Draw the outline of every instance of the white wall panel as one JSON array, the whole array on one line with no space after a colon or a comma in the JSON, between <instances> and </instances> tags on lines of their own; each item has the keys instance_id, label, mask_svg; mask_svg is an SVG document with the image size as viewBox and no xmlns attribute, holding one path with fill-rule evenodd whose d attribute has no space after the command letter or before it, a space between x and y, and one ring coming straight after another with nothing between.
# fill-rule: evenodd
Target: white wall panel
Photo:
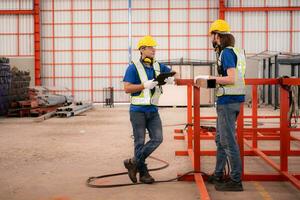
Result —
<instances>
[{"instance_id":1,"label":"white wall panel","mask_svg":"<svg viewBox=\"0 0 300 200\"><path fill-rule=\"evenodd\" d=\"M260 0L243 0L242 2L242 6L245 7L263 7L264 5L264 1Z\"/></svg>"},{"instance_id":2,"label":"white wall panel","mask_svg":"<svg viewBox=\"0 0 300 200\"><path fill-rule=\"evenodd\" d=\"M128 20L128 10L116 10L118 11L113 10L111 13L111 18L112 22L127 22Z\"/></svg>"},{"instance_id":3,"label":"white wall panel","mask_svg":"<svg viewBox=\"0 0 300 200\"><path fill-rule=\"evenodd\" d=\"M169 41L168 37L157 37L155 38L156 40L158 45L157 48L164 49L168 49L168 39ZM174 37L173 39L171 39L171 35L170 38L170 47L172 42L171 41L172 40L174 41Z\"/></svg>"},{"instance_id":4,"label":"white wall panel","mask_svg":"<svg viewBox=\"0 0 300 200\"><path fill-rule=\"evenodd\" d=\"M93 86L95 90L100 90L106 87L109 87L109 83L108 79L100 78L94 78L93 81Z\"/></svg>"},{"instance_id":5,"label":"white wall panel","mask_svg":"<svg viewBox=\"0 0 300 200\"><path fill-rule=\"evenodd\" d=\"M60 36L66 37L70 37L71 35L71 26L69 25L56 25L54 28L54 35L57 37L62 37Z\"/></svg>"},{"instance_id":6,"label":"white wall panel","mask_svg":"<svg viewBox=\"0 0 300 200\"><path fill-rule=\"evenodd\" d=\"M293 47L293 52L298 53L300 53L300 44L299 46L300 42L300 32L297 32L293 34L293 42L294 40Z\"/></svg>"},{"instance_id":7,"label":"white wall panel","mask_svg":"<svg viewBox=\"0 0 300 200\"><path fill-rule=\"evenodd\" d=\"M87 50L91 49L90 40L90 38L75 38L73 39L74 43L73 42L74 49L79 50Z\"/></svg>"},{"instance_id":8,"label":"white wall panel","mask_svg":"<svg viewBox=\"0 0 300 200\"><path fill-rule=\"evenodd\" d=\"M146 24L132 24L132 31L133 35L140 35L140 36L144 35L148 35L148 24L144 23Z\"/></svg>"},{"instance_id":9,"label":"white wall panel","mask_svg":"<svg viewBox=\"0 0 300 200\"><path fill-rule=\"evenodd\" d=\"M151 21L156 22L167 22L168 20L168 11L166 10L151 10L150 17L151 15Z\"/></svg>"},{"instance_id":10,"label":"white wall panel","mask_svg":"<svg viewBox=\"0 0 300 200\"><path fill-rule=\"evenodd\" d=\"M88 78L78 78L74 80L74 88L76 88L78 90L89 90L91 87L91 80Z\"/></svg>"},{"instance_id":11,"label":"white wall panel","mask_svg":"<svg viewBox=\"0 0 300 200\"><path fill-rule=\"evenodd\" d=\"M265 44L266 44L265 39L266 41L265 35L267 34L263 33L245 33L245 45L244 49L246 50L246 53L256 53L264 51L266 49Z\"/></svg>"},{"instance_id":12,"label":"white wall panel","mask_svg":"<svg viewBox=\"0 0 300 200\"><path fill-rule=\"evenodd\" d=\"M245 31L262 31L266 30L266 16L265 12L246 12L244 15L245 19L244 20L244 27Z\"/></svg>"},{"instance_id":13,"label":"white wall panel","mask_svg":"<svg viewBox=\"0 0 300 200\"><path fill-rule=\"evenodd\" d=\"M112 25L111 29L112 27L111 34L114 35L118 35L116 36L121 35L127 35L128 33L128 25L126 24L112 24Z\"/></svg>"},{"instance_id":14,"label":"white wall panel","mask_svg":"<svg viewBox=\"0 0 300 200\"><path fill-rule=\"evenodd\" d=\"M115 76L122 76L124 75L127 68L127 65L119 64L112 64L112 75Z\"/></svg>"},{"instance_id":15,"label":"white wall panel","mask_svg":"<svg viewBox=\"0 0 300 200\"><path fill-rule=\"evenodd\" d=\"M17 36L13 35L1 35L0 38L0 55L16 55L17 53Z\"/></svg>"},{"instance_id":16,"label":"white wall panel","mask_svg":"<svg viewBox=\"0 0 300 200\"><path fill-rule=\"evenodd\" d=\"M71 95L70 89L71 91L72 87L72 80L69 78L58 78L55 80L56 86L59 89L64 91L58 93L62 94L67 94Z\"/></svg>"},{"instance_id":17,"label":"white wall panel","mask_svg":"<svg viewBox=\"0 0 300 200\"><path fill-rule=\"evenodd\" d=\"M73 53L74 55L74 62L77 63L89 63L90 61L90 52L75 52Z\"/></svg>"},{"instance_id":18,"label":"white wall panel","mask_svg":"<svg viewBox=\"0 0 300 200\"><path fill-rule=\"evenodd\" d=\"M187 16L188 13L187 10L171 10L170 13L170 20L173 21L187 21L188 17L187 18L188 14Z\"/></svg>"},{"instance_id":19,"label":"white wall panel","mask_svg":"<svg viewBox=\"0 0 300 200\"><path fill-rule=\"evenodd\" d=\"M93 67L93 75L96 76L109 76L109 70L110 70L109 68L110 66L106 64L104 66L104 64L102 65L98 64L94 64ZM109 79L105 78L106 79L101 79L104 81L108 82Z\"/></svg>"},{"instance_id":20,"label":"white wall panel","mask_svg":"<svg viewBox=\"0 0 300 200\"><path fill-rule=\"evenodd\" d=\"M58 23L70 23L71 21L71 13L69 12L55 12L54 17L55 22Z\"/></svg>"},{"instance_id":21,"label":"white wall panel","mask_svg":"<svg viewBox=\"0 0 300 200\"><path fill-rule=\"evenodd\" d=\"M191 23L190 26L190 34L193 35L197 34L198 36L198 34L203 35L207 35L208 33L208 25L205 23Z\"/></svg>"},{"instance_id":22,"label":"white wall panel","mask_svg":"<svg viewBox=\"0 0 300 200\"><path fill-rule=\"evenodd\" d=\"M172 59L176 59L176 60L180 58L188 58L188 52L183 50L178 50L174 51L171 51L170 53L170 57L171 61Z\"/></svg>"},{"instance_id":23,"label":"white wall panel","mask_svg":"<svg viewBox=\"0 0 300 200\"><path fill-rule=\"evenodd\" d=\"M170 0L170 7L173 8L184 8L188 7L188 1L182 1L174 0Z\"/></svg>"},{"instance_id":24,"label":"white wall panel","mask_svg":"<svg viewBox=\"0 0 300 200\"><path fill-rule=\"evenodd\" d=\"M72 75L72 66L70 65L57 65L59 66L55 66L55 76L61 77L65 77L67 76L71 77Z\"/></svg>"},{"instance_id":25,"label":"white wall panel","mask_svg":"<svg viewBox=\"0 0 300 200\"><path fill-rule=\"evenodd\" d=\"M111 48L114 49L125 49L125 52L128 48L128 38L126 37L115 37L111 39L111 44L112 44ZM128 53L127 51L126 53Z\"/></svg>"},{"instance_id":26,"label":"white wall panel","mask_svg":"<svg viewBox=\"0 0 300 200\"><path fill-rule=\"evenodd\" d=\"M151 0L151 4L152 8L168 8L168 1L155 0Z\"/></svg>"},{"instance_id":27,"label":"white wall panel","mask_svg":"<svg viewBox=\"0 0 300 200\"><path fill-rule=\"evenodd\" d=\"M20 55L33 55L34 53L34 36L32 35L20 35L19 38L19 51Z\"/></svg>"},{"instance_id":28,"label":"white wall panel","mask_svg":"<svg viewBox=\"0 0 300 200\"><path fill-rule=\"evenodd\" d=\"M107 63L109 62L109 52L105 51L94 51L93 54L93 62L96 63L101 63L99 62L104 63L102 62Z\"/></svg>"},{"instance_id":29,"label":"white wall panel","mask_svg":"<svg viewBox=\"0 0 300 200\"><path fill-rule=\"evenodd\" d=\"M69 0L61 0L57 1L54 1L54 6L55 10L66 10L71 8L71 1Z\"/></svg>"},{"instance_id":30,"label":"white wall panel","mask_svg":"<svg viewBox=\"0 0 300 200\"><path fill-rule=\"evenodd\" d=\"M190 48L206 48L207 44L207 38L205 37L191 37L190 40Z\"/></svg>"},{"instance_id":31,"label":"white wall panel","mask_svg":"<svg viewBox=\"0 0 300 200\"><path fill-rule=\"evenodd\" d=\"M79 25L77 24L73 26L73 35L76 36L90 36L90 25L88 24L81 24Z\"/></svg>"},{"instance_id":32,"label":"white wall panel","mask_svg":"<svg viewBox=\"0 0 300 200\"><path fill-rule=\"evenodd\" d=\"M197 10L190 10L190 21L207 21L207 17L208 11L206 10L200 10L200 12L197 8Z\"/></svg>"},{"instance_id":33,"label":"white wall panel","mask_svg":"<svg viewBox=\"0 0 300 200\"><path fill-rule=\"evenodd\" d=\"M46 52L41 52L41 58L43 59L41 59L43 63L51 63L53 61L53 57L52 53Z\"/></svg>"},{"instance_id":34,"label":"white wall panel","mask_svg":"<svg viewBox=\"0 0 300 200\"><path fill-rule=\"evenodd\" d=\"M233 12L231 13L227 13L225 14L226 22L227 20L230 25L231 29L232 33L234 31L241 31L242 29L242 18L240 13Z\"/></svg>"},{"instance_id":35,"label":"white wall panel","mask_svg":"<svg viewBox=\"0 0 300 200\"><path fill-rule=\"evenodd\" d=\"M107 24L95 24L92 26L93 36L109 36L109 25Z\"/></svg>"},{"instance_id":36,"label":"white wall panel","mask_svg":"<svg viewBox=\"0 0 300 200\"><path fill-rule=\"evenodd\" d=\"M125 0L115 0L111 1L112 5L111 3L112 8L128 8L128 1L127 0L123 1Z\"/></svg>"},{"instance_id":37,"label":"white wall panel","mask_svg":"<svg viewBox=\"0 0 300 200\"><path fill-rule=\"evenodd\" d=\"M190 58L198 60L207 60L207 51L193 50L191 51L190 52Z\"/></svg>"},{"instance_id":38,"label":"white wall panel","mask_svg":"<svg viewBox=\"0 0 300 200\"><path fill-rule=\"evenodd\" d=\"M13 33L17 32L17 16L11 15L3 15L1 16L0 17L0 24L1 24L0 28L0 32L3 33ZM2 25L5 24L5 26Z\"/></svg>"},{"instance_id":39,"label":"white wall panel","mask_svg":"<svg viewBox=\"0 0 300 200\"><path fill-rule=\"evenodd\" d=\"M169 31L168 26L167 24L163 23L159 23L155 24L151 24L151 34L154 35L163 35L167 36Z\"/></svg>"},{"instance_id":40,"label":"white wall panel","mask_svg":"<svg viewBox=\"0 0 300 200\"><path fill-rule=\"evenodd\" d=\"M55 52L55 62L58 63L71 63L71 52Z\"/></svg>"},{"instance_id":41,"label":"white wall panel","mask_svg":"<svg viewBox=\"0 0 300 200\"><path fill-rule=\"evenodd\" d=\"M90 12L88 11L82 11L78 12L74 12L73 15L73 20L74 22L83 23L89 23L90 21Z\"/></svg>"},{"instance_id":42,"label":"white wall panel","mask_svg":"<svg viewBox=\"0 0 300 200\"><path fill-rule=\"evenodd\" d=\"M109 38L93 38L93 49L95 49L100 50L98 49L104 50L108 50L109 48Z\"/></svg>"},{"instance_id":43,"label":"white wall panel","mask_svg":"<svg viewBox=\"0 0 300 200\"><path fill-rule=\"evenodd\" d=\"M291 6L300 6L300 1L298 0L291 0Z\"/></svg>"},{"instance_id":44,"label":"white wall panel","mask_svg":"<svg viewBox=\"0 0 300 200\"><path fill-rule=\"evenodd\" d=\"M71 50L71 47L72 43L71 45L72 42L70 38L56 38L55 41L55 49L58 50Z\"/></svg>"},{"instance_id":45,"label":"white wall panel","mask_svg":"<svg viewBox=\"0 0 300 200\"><path fill-rule=\"evenodd\" d=\"M111 55L112 62L124 62L124 63L128 62L128 52L126 51L113 51L112 50Z\"/></svg>"},{"instance_id":46,"label":"white wall panel","mask_svg":"<svg viewBox=\"0 0 300 200\"><path fill-rule=\"evenodd\" d=\"M34 23L33 16L29 15L20 15L19 18L19 32L22 33L34 33Z\"/></svg>"},{"instance_id":47,"label":"white wall panel","mask_svg":"<svg viewBox=\"0 0 300 200\"><path fill-rule=\"evenodd\" d=\"M290 13L288 12L269 12L269 30L273 30L280 31L285 30L283 31L288 31L290 27Z\"/></svg>"},{"instance_id":48,"label":"white wall panel","mask_svg":"<svg viewBox=\"0 0 300 200\"><path fill-rule=\"evenodd\" d=\"M173 35L187 35L188 33L188 24L186 23L173 23L171 24L170 25L170 31L172 34Z\"/></svg>"},{"instance_id":49,"label":"white wall panel","mask_svg":"<svg viewBox=\"0 0 300 200\"><path fill-rule=\"evenodd\" d=\"M284 33L280 32L278 33L269 33L269 49L273 51L286 52L290 51L289 50L289 46L290 40L289 33Z\"/></svg>"},{"instance_id":50,"label":"white wall panel","mask_svg":"<svg viewBox=\"0 0 300 200\"><path fill-rule=\"evenodd\" d=\"M1 0L0 3L0 10L28 10L33 9L33 0L20 0L22 1L18 0Z\"/></svg>"},{"instance_id":51,"label":"white wall panel","mask_svg":"<svg viewBox=\"0 0 300 200\"><path fill-rule=\"evenodd\" d=\"M208 2L206 1L192 0L190 0L190 7L199 7L206 8L208 4Z\"/></svg>"},{"instance_id":52,"label":"white wall panel","mask_svg":"<svg viewBox=\"0 0 300 200\"><path fill-rule=\"evenodd\" d=\"M149 11L141 10L132 10L132 22L147 22L149 19ZM123 13L124 21L126 18L126 22L127 21L128 11L125 12L125 13L127 16L126 15L125 17ZM114 16L114 18L119 19L118 17Z\"/></svg>"},{"instance_id":53,"label":"white wall panel","mask_svg":"<svg viewBox=\"0 0 300 200\"><path fill-rule=\"evenodd\" d=\"M123 84L122 79L112 79L112 87L114 87L116 89L123 89Z\"/></svg>"},{"instance_id":54,"label":"white wall panel","mask_svg":"<svg viewBox=\"0 0 300 200\"><path fill-rule=\"evenodd\" d=\"M290 1L286 0L266 0L266 6L276 7L287 6L288 6L288 2Z\"/></svg>"},{"instance_id":55,"label":"white wall panel","mask_svg":"<svg viewBox=\"0 0 300 200\"><path fill-rule=\"evenodd\" d=\"M100 11L93 11L92 17L93 21L93 22L98 23L110 22L109 21L109 11L102 10Z\"/></svg>"},{"instance_id":56,"label":"white wall panel","mask_svg":"<svg viewBox=\"0 0 300 200\"><path fill-rule=\"evenodd\" d=\"M74 9L89 9L90 7L90 1L88 0L73 0L74 4L73 2Z\"/></svg>"},{"instance_id":57,"label":"white wall panel","mask_svg":"<svg viewBox=\"0 0 300 200\"><path fill-rule=\"evenodd\" d=\"M74 75L78 77L92 76L91 75L91 66L89 65L75 65L74 68ZM86 80L85 80L85 82L90 82Z\"/></svg>"}]
</instances>

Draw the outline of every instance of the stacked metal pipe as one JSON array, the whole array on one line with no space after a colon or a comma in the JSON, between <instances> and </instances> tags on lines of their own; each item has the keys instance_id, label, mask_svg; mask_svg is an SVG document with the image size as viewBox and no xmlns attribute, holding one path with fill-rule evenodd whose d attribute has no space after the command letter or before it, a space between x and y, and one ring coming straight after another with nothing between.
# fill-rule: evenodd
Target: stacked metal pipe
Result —
<instances>
[{"instance_id":1,"label":"stacked metal pipe","mask_svg":"<svg viewBox=\"0 0 300 200\"><path fill-rule=\"evenodd\" d=\"M9 106L10 99L9 94L9 90L11 83L11 72L8 58L0 58L0 115L4 115L7 114Z\"/></svg>"},{"instance_id":2,"label":"stacked metal pipe","mask_svg":"<svg viewBox=\"0 0 300 200\"><path fill-rule=\"evenodd\" d=\"M84 103L86 104L81 103L73 104L71 105L58 108L57 108L56 112L56 116L61 117L69 117L78 115L88 110L92 109L93 105L92 103Z\"/></svg>"},{"instance_id":3,"label":"stacked metal pipe","mask_svg":"<svg viewBox=\"0 0 300 200\"><path fill-rule=\"evenodd\" d=\"M29 91L28 93L31 78L30 77L30 73L26 71L21 71L15 67L13 67L11 71L12 76L11 83L10 92L9 90L10 100L12 102L28 100L29 98Z\"/></svg>"}]
</instances>

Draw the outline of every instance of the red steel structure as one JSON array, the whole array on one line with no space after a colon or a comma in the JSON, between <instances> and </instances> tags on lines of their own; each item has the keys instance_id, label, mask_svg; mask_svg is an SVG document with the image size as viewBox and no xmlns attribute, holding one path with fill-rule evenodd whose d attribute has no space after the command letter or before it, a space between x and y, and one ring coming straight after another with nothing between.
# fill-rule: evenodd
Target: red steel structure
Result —
<instances>
[{"instance_id":1,"label":"red steel structure","mask_svg":"<svg viewBox=\"0 0 300 200\"><path fill-rule=\"evenodd\" d=\"M300 142L300 138L295 136L291 136L290 132L299 132L300 128L293 128L289 127L288 117L289 105L289 91L280 86L280 116L258 116L258 98L257 91L258 85L271 85L280 84L279 79L246 79L246 85L250 85L252 88L252 115L244 116L244 105L241 106L241 110L237 122L237 138L240 149L243 168L242 177L243 181L290 181L294 186L300 190L300 172L289 172L288 163L288 158L291 156L300 156L300 150L291 150L290 143L291 141ZM200 116L200 88L193 86L193 80L185 79L178 80L178 85L187 85L187 97L188 101L187 114L187 124L193 124L193 128L189 125L187 130L186 135L174 136L174 139L182 140L186 140L187 144L187 151L176 151L176 156L188 156L191 158L193 169L199 172L201 171L201 156L216 156L216 150L201 150L201 141L206 140L214 140L215 132L209 132L200 128L200 119L217 119L215 117ZM278 173L274 174L266 173L245 173L244 168L244 156L257 156L264 160L267 164L277 171ZM201 199L210 199L203 180L208 177L201 176L200 172L193 175L189 175L183 178L183 180L195 180L196 183L200 192ZM258 146L258 141L262 140L276 140L280 142L279 150L261 150ZM261 119L280 118L279 127L269 128L258 127L258 119ZM293 85L300 85L300 79L287 78L283 80L282 84L290 86ZM244 127L244 119L251 118L252 120L252 127L248 128ZM280 156L280 164L275 163L269 156ZM251 150L243 150L246 145ZM175 130L176 133L183 132L180 130ZM194 101L194 105L192 107L192 101Z\"/></svg>"}]
</instances>

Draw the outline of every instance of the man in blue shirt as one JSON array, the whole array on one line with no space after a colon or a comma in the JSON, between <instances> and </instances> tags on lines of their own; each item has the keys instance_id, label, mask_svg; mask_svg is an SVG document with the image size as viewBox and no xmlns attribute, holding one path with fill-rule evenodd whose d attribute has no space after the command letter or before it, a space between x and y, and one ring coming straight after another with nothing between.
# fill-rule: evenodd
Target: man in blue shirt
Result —
<instances>
[{"instance_id":1,"label":"man in blue shirt","mask_svg":"<svg viewBox=\"0 0 300 200\"><path fill-rule=\"evenodd\" d=\"M216 93L217 95L217 123L215 140L217 145L216 164L214 174L209 177L208 181L215 184L216 191L243 191L243 187L241 179L242 171L242 166L238 144L236 138L235 124L240 111L240 106L245 100L245 83L244 79L246 63L244 52L234 47L235 41L234 37L230 33L230 26L225 20L215 20L210 28L210 32L213 46L217 54L218 62L217 64L219 77L210 77L217 80L215 81L218 85ZM223 174L227 158L229 159L231 170L230 175L230 179L226 181L223 180Z\"/></svg>"},{"instance_id":2,"label":"man in blue shirt","mask_svg":"<svg viewBox=\"0 0 300 200\"><path fill-rule=\"evenodd\" d=\"M124 82L124 89L126 93L130 93L130 120L133 128L134 144L134 157L129 159L124 160L124 166L127 168L129 177L133 183L137 182L136 174L139 172L139 181L145 183L152 184L155 180L149 173L145 160L163 141L162 126L161 120L158 111L158 100L161 93L161 87L155 79L160 73L170 72L171 69L162 64L155 61L155 51L156 41L150 36L144 36L139 42L137 46L141 54L140 60L134 62L128 66L123 80ZM165 83L174 84L174 77L170 77L165 79ZM145 136L146 130L148 130L150 139L149 141L145 143Z\"/></svg>"}]
</instances>

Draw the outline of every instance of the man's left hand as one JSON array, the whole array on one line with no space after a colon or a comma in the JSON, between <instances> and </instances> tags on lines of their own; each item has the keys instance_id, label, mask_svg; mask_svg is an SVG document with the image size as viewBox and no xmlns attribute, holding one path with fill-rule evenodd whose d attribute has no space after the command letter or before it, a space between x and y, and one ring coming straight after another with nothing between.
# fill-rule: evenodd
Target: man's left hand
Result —
<instances>
[{"instance_id":1,"label":"man's left hand","mask_svg":"<svg viewBox=\"0 0 300 200\"><path fill-rule=\"evenodd\" d=\"M163 81L167 84L174 85L175 83L175 78L173 77L169 77L167 78Z\"/></svg>"}]
</instances>

